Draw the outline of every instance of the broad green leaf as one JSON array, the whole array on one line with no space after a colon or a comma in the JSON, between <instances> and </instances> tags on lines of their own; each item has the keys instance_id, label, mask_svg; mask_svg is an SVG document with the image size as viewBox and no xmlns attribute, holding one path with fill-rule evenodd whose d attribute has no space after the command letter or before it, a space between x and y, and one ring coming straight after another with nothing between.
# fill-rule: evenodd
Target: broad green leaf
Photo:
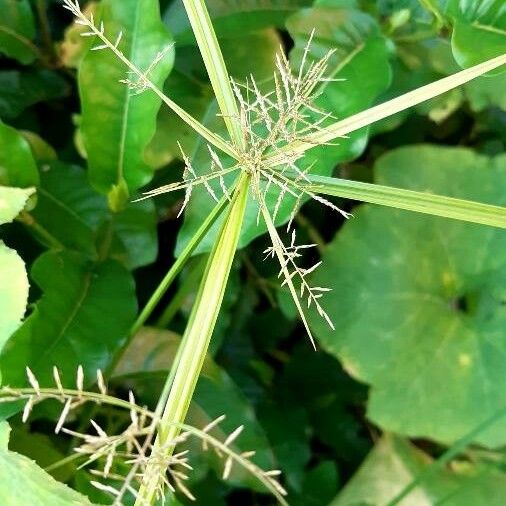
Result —
<instances>
[{"instance_id":1,"label":"broad green leaf","mask_svg":"<svg viewBox=\"0 0 506 506\"><path fill-rule=\"evenodd\" d=\"M30 146L20 133L0 121L0 185L7 186L23 187L37 186L39 179L37 168L31 152Z\"/></svg>"},{"instance_id":2,"label":"broad green leaf","mask_svg":"<svg viewBox=\"0 0 506 506\"><path fill-rule=\"evenodd\" d=\"M38 49L31 41L35 35L35 27L33 15L29 0L0 0L0 11L2 15L0 19L0 52L25 64L33 62L38 54Z\"/></svg>"},{"instance_id":3,"label":"broad green leaf","mask_svg":"<svg viewBox=\"0 0 506 506\"><path fill-rule=\"evenodd\" d=\"M2 505L7 506L29 505L34 506L46 506L50 504L56 506L81 506L93 504L87 498L63 484L56 481L33 461L17 453L8 450L7 446L10 429L7 422L0 422L0 466L2 477L0 481L0 501Z\"/></svg>"},{"instance_id":4,"label":"broad green leaf","mask_svg":"<svg viewBox=\"0 0 506 506\"><path fill-rule=\"evenodd\" d=\"M356 378L371 385L367 416L384 428L411 436L427 437L444 442L455 441L506 403L506 386L503 366L506 355L504 298L506 277L504 250L506 235L499 229L364 205L357 210L328 247L322 267L313 276L312 283L335 288L322 300L337 330L332 332L317 316L311 318L317 338L324 348L341 359L346 370ZM414 146L393 151L380 158L375 169L378 183L466 198L503 206L506 202L503 190L506 179L506 155L491 159L477 155L467 149ZM479 436L478 441L490 446L506 443L505 425L493 427Z\"/></svg>"},{"instance_id":5,"label":"broad green leaf","mask_svg":"<svg viewBox=\"0 0 506 506\"><path fill-rule=\"evenodd\" d=\"M329 506L385 506L414 479L432 463L432 458L405 440L392 435L387 435L382 437L371 452L362 466L331 504ZM443 503L449 506L501 506L506 492L506 475L499 470L492 467L455 462L451 469L446 469L430 477L408 495L400 504L404 506L430 506Z\"/></svg>"},{"instance_id":6,"label":"broad green leaf","mask_svg":"<svg viewBox=\"0 0 506 506\"><path fill-rule=\"evenodd\" d=\"M144 160L144 150L155 133L156 117L161 101L154 93L146 92L137 95L119 80L129 78L124 64L109 50L90 51L82 61L79 72L79 85L82 108L81 132L88 157L90 183L99 191L108 194L111 208L119 211L126 203L129 195L150 181L153 171ZM172 39L160 21L158 1L154 0L105 0L99 9L98 22L103 22L109 37L115 40L121 30L123 35L119 48L132 62L142 69L147 69L158 53L170 46ZM170 51L151 71L149 77L160 88L172 67L174 50Z\"/></svg>"},{"instance_id":7,"label":"broad green leaf","mask_svg":"<svg viewBox=\"0 0 506 506\"><path fill-rule=\"evenodd\" d=\"M61 98L70 94L71 87L62 76L55 72L48 70L30 70L26 71L12 70L0 71L0 117L7 119L18 117L25 109L35 104Z\"/></svg>"},{"instance_id":8,"label":"broad green leaf","mask_svg":"<svg viewBox=\"0 0 506 506\"><path fill-rule=\"evenodd\" d=\"M19 326L24 315L28 298L29 284L24 262L15 251L8 247L0 240L0 351L9 337ZM0 225L11 222L24 207L30 195L34 193L34 189L24 189L0 187Z\"/></svg>"},{"instance_id":9,"label":"broad green leaf","mask_svg":"<svg viewBox=\"0 0 506 506\"><path fill-rule=\"evenodd\" d=\"M462 67L468 67L490 58L504 54L506 50L506 10L503 0L478 0L474 1L464 0L448 0L447 13L453 21L452 48L455 59Z\"/></svg>"},{"instance_id":10,"label":"broad green leaf","mask_svg":"<svg viewBox=\"0 0 506 506\"><path fill-rule=\"evenodd\" d=\"M390 71L386 41L379 32L379 28L373 19L367 15L353 9L337 9L320 7L301 11L288 19L287 27L295 42L295 47L290 56L293 67L297 69L303 51L311 32L315 27L315 37L310 50L310 58L321 58L329 49L336 49L335 55L331 58L328 77L341 79L345 81L323 83L320 96L315 105L337 117L345 117L370 106L390 84ZM336 164L355 158L364 150L367 140L367 129L363 129L346 139L339 139L339 146L322 146L313 148L302 161L302 169L314 163L313 173L329 176ZM177 251L181 250L212 207L213 203L205 189L195 188L185 213L185 221L178 237ZM250 198L247 208L239 247L244 247L254 238L265 232L265 226L257 223L257 203ZM209 162L206 145L197 151L194 158L196 171L204 172L208 170ZM288 220L294 204L293 198L286 196L280 208L276 223L281 224ZM218 225L202 242L197 252L208 251L212 246ZM268 194L268 202L274 206L277 198L277 188ZM372 76L369 70L373 63L377 70Z\"/></svg>"},{"instance_id":11,"label":"broad green leaf","mask_svg":"<svg viewBox=\"0 0 506 506\"><path fill-rule=\"evenodd\" d=\"M275 26L282 28L287 17L301 8L311 6L311 0L243 0L232 2L225 0L211 0L206 2L213 25L218 37L223 38L235 37L250 32L255 32L264 28ZM196 43L185 11L182 2L172 2L164 15L164 21L174 35L178 46Z\"/></svg>"},{"instance_id":12,"label":"broad green leaf","mask_svg":"<svg viewBox=\"0 0 506 506\"><path fill-rule=\"evenodd\" d=\"M116 258L130 268L134 268L153 262L157 255L156 215L153 202L148 201L128 204L126 208L118 213L111 213L108 208L106 198L93 190L87 180L86 173L82 168L57 162L47 163L42 172L37 204L31 215L37 227L41 227L65 247L88 255L94 258L98 256ZM45 243L44 236L37 237ZM37 235L37 228L33 232Z\"/></svg>"},{"instance_id":13,"label":"broad green leaf","mask_svg":"<svg viewBox=\"0 0 506 506\"><path fill-rule=\"evenodd\" d=\"M256 449L254 461L265 468L273 465L273 457L268 442L251 406L227 373L208 356L205 361L188 416L188 423L198 428L202 428L221 415L225 414L226 418L217 430L212 433L222 440L238 426L244 424L244 431L234 445L242 451ZM167 331L144 327L136 336L123 356L115 372L117 378L130 379L137 396L145 402L151 403L156 402L180 342L180 335ZM233 480L246 480L249 485L258 486L255 479L237 468L232 476ZM219 460L214 462L218 469L222 469L223 463Z\"/></svg>"},{"instance_id":14,"label":"broad green leaf","mask_svg":"<svg viewBox=\"0 0 506 506\"><path fill-rule=\"evenodd\" d=\"M43 292L33 311L16 333L11 336L0 356L0 365L4 383L19 387L25 383L25 367L29 366L36 375L42 385L53 385L52 368L55 364L62 373L62 382L67 385L74 385L77 366L82 365L85 372L86 384L94 383L97 368L103 369L108 365L112 355L126 338L136 313L136 304L134 282L130 274L118 263L112 260L95 263L76 253L65 251L44 253L32 266L31 276Z\"/></svg>"},{"instance_id":15,"label":"broad green leaf","mask_svg":"<svg viewBox=\"0 0 506 506\"><path fill-rule=\"evenodd\" d=\"M498 75L483 77L470 82L464 88L465 94L473 111L478 112L482 111L487 107L494 106L498 107L504 111L506 111L506 93L503 92L506 88L506 71Z\"/></svg>"}]
</instances>

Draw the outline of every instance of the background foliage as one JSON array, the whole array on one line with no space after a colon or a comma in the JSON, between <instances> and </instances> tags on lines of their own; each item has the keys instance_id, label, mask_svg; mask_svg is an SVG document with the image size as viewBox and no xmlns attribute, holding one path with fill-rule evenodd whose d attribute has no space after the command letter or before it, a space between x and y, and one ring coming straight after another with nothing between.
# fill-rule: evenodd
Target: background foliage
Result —
<instances>
[{"instance_id":1,"label":"background foliage","mask_svg":"<svg viewBox=\"0 0 506 506\"><path fill-rule=\"evenodd\" d=\"M299 236L317 244L324 263L314 277L335 289L324 300L338 330L331 332L316 319L313 323L320 350L313 354L284 290L278 288L276 265L261 260L268 241L250 203L238 253L205 368L190 413L190 422L200 427L226 412L225 430L247 425L237 446L257 450L256 463L282 469L291 505L384 506L450 446L489 418L497 421L472 436L465 451L431 474L401 504L496 505L505 497L506 422L498 418L506 403L505 365L506 361L506 236L502 230L351 202L335 201L355 216L345 223L314 202L305 204L296 220ZM119 395L133 387L141 404L155 405L194 299L207 252L213 244L214 227L146 327L135 336L129 334L137 312L214 205L205 191L196 190L182 222L176 219L183 195L172 195L132 204L139 191L182 178L179 141L197 169L207 170L207 146L151 94L133 96L117 81L125 76L121 64L106 52L93 52L57 0L0 0L0 367L3 385L23 386L27 364L44 384L50 382L52 365L58 364L69 386L80 363L90 379L98 367L110 372L110 388ZM506 12L502 0L314 0L212 0L207 3L231 75L240 80L251 74L268 89L276 50L283 44L295 68L313 27L316 35L311 50L316 58L335 46L331 76L343 81L328 82L317 102L339 119L506 51ZM494 73L354 134L335 145L316 148L303 160L318 173L430 192L505 206L506 73ZM162 0L104 0L85 5L110 27L125 30L128 56L142 67L167 43L176 43L152 77L172 99L214 130L223 128L201 58L181 2ZM50 437L54 412L38 410L28 428L22 425L18 407L1 407L3 416L14 415L0 426L1 483L20 481L17 468L25 464L35 488L25 490L28 503L43 492L65 504L107 503L107 497L90 487L88 474L70 463L52 471L56 479L67 483L81 494L52 482L20 453L46 467L70 453L71 438ZM198 454L190 488L204 505L269 504L269 500L249 477L237 472L225 483L219 480L219 462ZM283 206L278 222L288 219L290 205ZM85 412L71 424L86 424L90 414ZM100 415L108 423L115 423L106 411Z\"/></svg>"}]
</instances>

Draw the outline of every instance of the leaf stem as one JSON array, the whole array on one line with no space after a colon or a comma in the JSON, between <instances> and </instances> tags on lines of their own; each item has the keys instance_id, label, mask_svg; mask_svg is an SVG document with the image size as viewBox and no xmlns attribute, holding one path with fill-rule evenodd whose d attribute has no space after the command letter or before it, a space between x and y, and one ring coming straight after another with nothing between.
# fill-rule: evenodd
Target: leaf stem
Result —
<instances>
[{"instance_id":1,"label":"leaf stem","mask_svg":"<svg viewBox=\"0 0 506 506\"><path fill-rule=\"evenodd\" d=\"M238 243L248 195L250 176L246 173L242 173L228 210L226 217L209 258L199 292L180 346L179 359L172 378L170 390L160 423L158 435L152 452L163 452L165 458L170 458L173 450L171 443L177 438L179 431L177 424L184 422L202 367L222 302L232 263ZM144 481L139 491L135 505L153 504L163 476L148 467L144 475ZM152 462L151 466L156 467L158 462Z\"/></svg>"}]
</instances>

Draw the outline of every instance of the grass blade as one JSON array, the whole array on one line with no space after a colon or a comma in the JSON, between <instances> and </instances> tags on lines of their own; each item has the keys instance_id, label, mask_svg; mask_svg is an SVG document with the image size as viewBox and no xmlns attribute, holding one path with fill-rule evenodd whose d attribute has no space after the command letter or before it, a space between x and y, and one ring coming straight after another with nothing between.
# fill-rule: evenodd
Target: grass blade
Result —
<instances>
[{"instance_id":1,"label":"grass blade","mask_svg":"<svg viewBox=\"0 0 506 506\"><path fill-rule=\"evenodd\" d=\"M298 183L300 187L316 193L347 198L380 205L465 221L493 226L506 229L506 208L498 206L422 192L381 185L329 177L313 175L309 175L308 179L314 184Z\"/></svg>"},{"instance_id":2,"label":"grass blade","mask_svg":"<svg viewBox=\"0 0 506 506\"><path fill-rule=\"evenodd\" d=\"M240 128L239 117L239 112L224 59L206 6L204 0L183 0L184 5L205 65L222 115L230 136L238 148L243 144L243 136Z\"/></svg>"}]
</instances>

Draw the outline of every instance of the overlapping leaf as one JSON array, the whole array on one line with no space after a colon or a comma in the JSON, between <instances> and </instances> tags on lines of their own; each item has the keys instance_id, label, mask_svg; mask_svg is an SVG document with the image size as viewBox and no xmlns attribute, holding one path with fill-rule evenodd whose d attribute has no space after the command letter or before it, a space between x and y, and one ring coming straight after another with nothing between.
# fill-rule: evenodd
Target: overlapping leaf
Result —
<instances>
[{"instance_id":1,"label":"overlapping leaf","mask_svg":"<svg viewBox=\"0 0 506 506\"><path fill-rule=\"evenodd\" d=\"M405 440L394 436L383 436L371 452L360 469L329 506L385 506L433 462L431 458ZM441 471L430 476L415 489L399 504L418 506L430 506L443 503L449 506L501 506L506 492L506 475L491 465L471 465L462 461L461 466L457 461L452 470Z\"/></svg>"},{"instance_id":2,"label":"overlapping leaf","mask_svg":"<svg viewBox=\"0 0 506 506\"><path fill-rule=\"evenodd\" d=\"M479 0L475 1L461 0L449 0L446 9L447 14L453 21L452 46L454 57L461 66L466 67L482 62L489 58L506 53L506 10L503 0Z\"/></svg>"},{"instance_id":3,"label":"overlapping leaf","mask_svg":"<svg viewBox=\"0 0 506 506\"><path fill-rule=\"evenodd\" d=\"M24 263L17 253L0 241L0 309L0 351L12 332L19 326L24 315L28 298L29 283ZM0 187L0 225L10 222L19 214L24 207L29 197L35 191L31 189L24 189Z\"/></svg>"},{"instance_id":4,"label":"overlapping leaf","mask_svg":"<svg viewBox=\"0 0 506 506\"><path fill-rule=\"evenodd\" d=\"M25 64L31 63L36 57L38 53L37 47L33 44L32 40L35 35L35 27L33 15L29 0L0 0L0 11L2 15L0 19L0 52Z\"/></svg>"},{"instance_id":5,"label":"overlapping leaf","mask_svg":"<svg viewBox=\"0 0 506 506\"><path fill-rule=\"evenodd\" d=\"M75 385L75 377L78 366L82 364L88 384L95 381L96 370L107 366L114 351L125 340L136 313L136 302L133 279L123 266L112 260L96 263L77 253L64 251L44 253L32 266L31 276L44 293L33 311L20 328L10 338L0 356L0 366L3 376L3 382L12 386L20 386L25 383L25 367L31 367L42 385L53 385L52 366L57 366L61 372L63 383L70 386Z\"/></svg>"}]
</instances>

